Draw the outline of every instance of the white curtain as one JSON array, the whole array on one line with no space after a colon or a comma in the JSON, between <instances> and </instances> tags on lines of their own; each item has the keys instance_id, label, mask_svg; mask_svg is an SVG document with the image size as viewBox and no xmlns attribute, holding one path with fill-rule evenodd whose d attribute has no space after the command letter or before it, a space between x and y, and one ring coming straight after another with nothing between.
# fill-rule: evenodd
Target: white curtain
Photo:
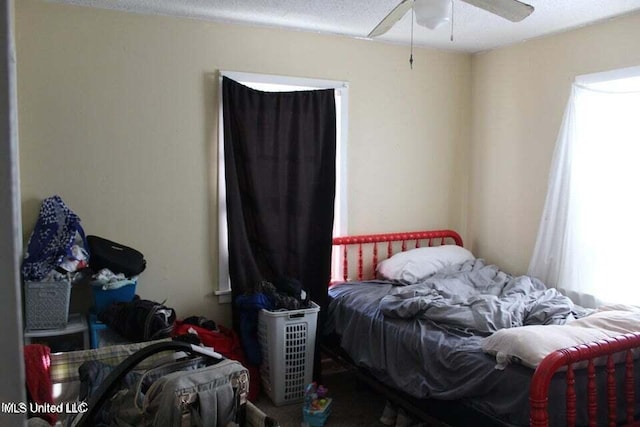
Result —
<instances>
[{"instance_id":1,"label":"white curtain","mask_svg":"<svg viewBox=\"0 0 640 427\"><path fill-rule=\"evenodd\" d=\"M640 282L636 269L640 263L640 251L636 251L640 230L640 79L617 80L573 85L554 153L545 205L534 252L529 268L529 274L541 278L547 285L557 287L579 304L591 308L604 303L623 303L640 305Z\"/></svg>"}]
</instances>

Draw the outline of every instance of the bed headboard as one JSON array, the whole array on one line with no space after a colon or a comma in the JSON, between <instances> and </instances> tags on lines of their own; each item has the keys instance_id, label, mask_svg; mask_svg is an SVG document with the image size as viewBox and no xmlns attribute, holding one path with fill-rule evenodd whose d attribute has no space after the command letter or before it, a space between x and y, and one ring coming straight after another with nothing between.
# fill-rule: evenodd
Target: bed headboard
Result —
<instances>
[{"instance_id":1,"label":"bed headboard","mask_svg":"<svg viewBox=\"0 0 640 427\"><path fill-rule=\"evenodd\" d=\"M457 232L450 230L430 230L422 231L377 234L337 237L333 238L333 254L332 283L339 281L375 279L377 266L379 262L392 256L393 254L415 248L429 246L437 246L447 244L463 245L462 239Z\"/></svg>"}]
</instances>

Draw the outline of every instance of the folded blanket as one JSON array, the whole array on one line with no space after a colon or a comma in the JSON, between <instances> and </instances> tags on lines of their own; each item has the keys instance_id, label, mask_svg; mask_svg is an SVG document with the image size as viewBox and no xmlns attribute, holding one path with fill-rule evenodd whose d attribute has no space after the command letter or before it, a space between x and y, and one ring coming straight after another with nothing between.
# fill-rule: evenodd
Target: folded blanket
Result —
<instances>
[{"instance_id":1,"label":"folded blanket","mask_svg":"<svg viewBox=\"0 0 640 427\"><path fill-rule=\"evenodd\" d=\"M571 321L563 325L539 326L526 326L501 330L482 340L483 351L496 356L497 368L502 368L509 362L513 360L535 369L546 356L554 351L617 336L628 333L640 332L640 309L615 308L603 307L588 315L579 319ZM604 363L603 359L598 363Z\"/></svg>"}]
</instances>

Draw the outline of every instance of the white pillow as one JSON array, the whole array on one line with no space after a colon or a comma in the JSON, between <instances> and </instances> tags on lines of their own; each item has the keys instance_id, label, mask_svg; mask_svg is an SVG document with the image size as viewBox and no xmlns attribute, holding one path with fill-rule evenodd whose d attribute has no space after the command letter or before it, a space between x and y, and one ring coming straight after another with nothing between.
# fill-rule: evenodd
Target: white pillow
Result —
<instances>
[{"instance_id":1,"label":"white pillow","mask_svg":"<svg viewBox=\"0 0 640 427\"><path fill-rule=\"evenodd\" d=\"M438 246L418 248L398 253L380 263L377 268L379 275L386 279L414 283L418 282L432 275L443 268L452 265L475 259L472 253L463 247L455 245L443 245Z\"/></svg>"},{"instance_id":2,"label":"white pillow","mask_svg":"<svg viewBox=\"0 0 640 427\"><path fill-rule=\"evenodd\" d=\"M604 339L611 335L607 331L591 328L568 325L534 325L502 329L497 331L490 336L482 339L482 348L485 352L496 356L499 368L506 362L515 358L525 365L534 368L550 353L557 350Z\"/></svg>"}]
</instances>

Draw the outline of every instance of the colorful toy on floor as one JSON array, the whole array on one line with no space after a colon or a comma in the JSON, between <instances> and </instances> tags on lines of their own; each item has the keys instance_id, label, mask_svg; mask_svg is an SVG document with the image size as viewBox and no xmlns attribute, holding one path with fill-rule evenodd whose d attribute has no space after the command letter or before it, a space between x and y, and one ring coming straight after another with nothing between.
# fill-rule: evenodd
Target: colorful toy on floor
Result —
<instances>
[{"instance_id":1,"label":"colorful toy on floor","mask_svg":"<svg viewBox=\"0 0 640 427\"><path fill-rule=\"evenodd\" d=\"M304 422L311 427L322 427L330 414L331 410L332 398L328 397L328 389L314 382L312 382L305 387L303 414Z\"/></svg>"}]
</instances>

